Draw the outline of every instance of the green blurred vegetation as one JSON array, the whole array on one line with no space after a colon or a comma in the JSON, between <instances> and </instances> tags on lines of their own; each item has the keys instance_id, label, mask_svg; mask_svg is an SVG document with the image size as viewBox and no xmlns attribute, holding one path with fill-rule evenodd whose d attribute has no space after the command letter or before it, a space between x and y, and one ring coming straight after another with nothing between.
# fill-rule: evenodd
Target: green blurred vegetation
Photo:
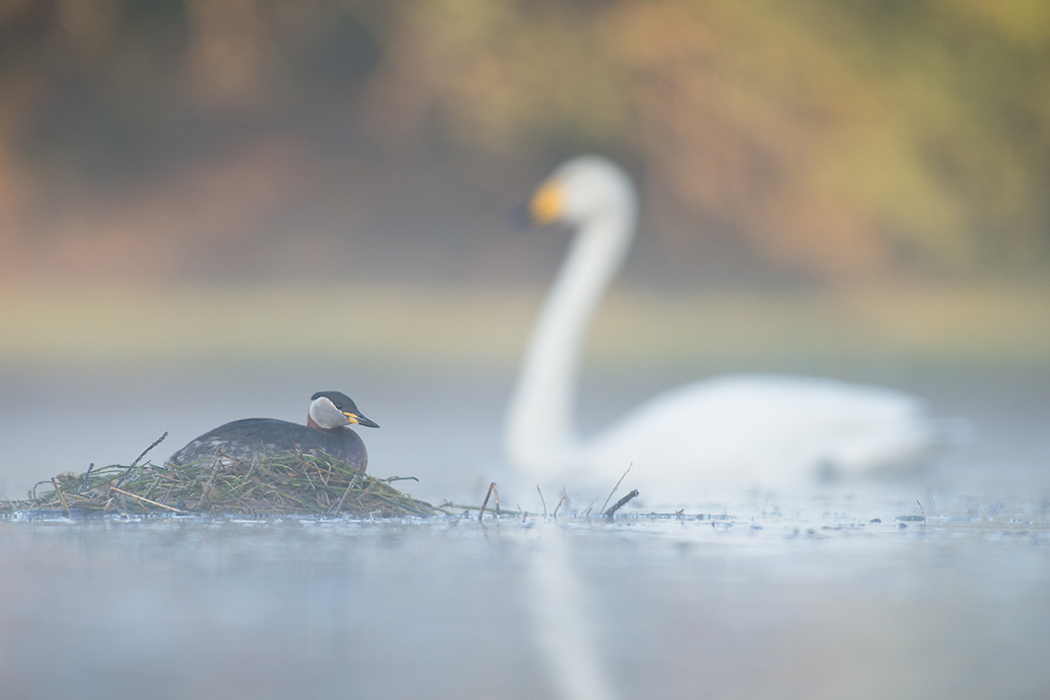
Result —
<instances>
[{"instance_id":1,"label":"green blurred vegetation","mask_svg":"<svg viewBox=\"0 0 1050 700\"><path fill-rule=\"evenodd\" d=\"M522 184L560 158L582 150L600 150L624 162L640 179L649 213L675 256L700 255L702 236L732 236L764 264L830 280L1044 276L1050 263L1050 3L1040 0L656 0L531 0L163 0L0 0L0 272L9 278L29 269L58 278L120 258L161 278L179 275L186 248L217 239L228 241L227 256L242 251L265 221L294 231L315 225L306 213L323 207L352 221L381 172L409 172L419 152L438 159L450 176Z\"/></svg>"},{"instance_id":2,"label":"green blurred vegetation","mask_svg":"<svg viewBox=\"0 0 1050 700\"><path fill-rule=\"evenodd\" d=\"M358 284L341 286L274 286L264 290L225 287L134 291L111 289L0 290L0 372L60 372L87 376L100 372L183 373L187 368L275 366L359 366L509 374L519 363L542 294L521 292ZM626 374L646 367L692 375L712 371L826 371L829 366L861 367L889 362L964 367L1047 368L1050 352L1050 287L1001 287L969 284L964 288L918 287L807 291L785 294L727 293L656 294L635 289L616 291L602 306L589 340L585 366Z\"/></svg>"}]
</instances>

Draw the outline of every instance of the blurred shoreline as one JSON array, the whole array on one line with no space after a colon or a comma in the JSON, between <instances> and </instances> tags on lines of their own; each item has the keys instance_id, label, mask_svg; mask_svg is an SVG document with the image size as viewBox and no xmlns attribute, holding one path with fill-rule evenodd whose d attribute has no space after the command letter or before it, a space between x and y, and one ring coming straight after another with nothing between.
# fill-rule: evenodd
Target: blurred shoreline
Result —
<instances>
[{"instance_id":1,"label":"blurred shoreline","mask_svg":"<svg viewBox=\"0 0 1050 700\"><path fill-rule=\"evenodd\" d=\"M425 371L466 369L504 373L517 367L545 290L538 287L435 287L369 283L321 286L186 286L148 289L116 286L79 288L0 286L0 373L48 372L53 370L181 372L196 366L286 363L319 364L350 360L379 368L413 367ZM667 293L629 287L615 288L601 305L589 336L584 366L609 371L631 367L702 368L781 371L799 365L844 361L852 364L888 361L951 363L1039 369L1050 367L1050 285L880 286L843 291Z\"/></svg>"}]
</instances>

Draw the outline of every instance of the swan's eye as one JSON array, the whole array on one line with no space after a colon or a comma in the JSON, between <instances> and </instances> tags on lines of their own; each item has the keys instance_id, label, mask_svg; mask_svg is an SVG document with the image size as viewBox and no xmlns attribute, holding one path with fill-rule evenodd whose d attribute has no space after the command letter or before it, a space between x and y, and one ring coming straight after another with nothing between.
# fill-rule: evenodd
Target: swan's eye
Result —
<instances>
[{"instance_id":1,"label":"swan's eye","mask_svg":"<svg viewBox=\"0 0 1050 700\"><path fill-rule=\"evenodd\" d=\"M560 183L555 181L549 181L541 186L532 198L529 204L530 213L534 221L539 224L549 224L560 218L564 210L564 190Z\"/></svg>"}]
</instances>

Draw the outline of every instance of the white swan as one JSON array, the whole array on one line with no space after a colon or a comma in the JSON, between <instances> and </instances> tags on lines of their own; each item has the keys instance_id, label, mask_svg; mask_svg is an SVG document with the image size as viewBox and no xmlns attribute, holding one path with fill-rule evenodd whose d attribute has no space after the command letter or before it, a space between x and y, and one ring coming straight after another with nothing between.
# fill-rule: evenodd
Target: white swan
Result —
<instances>
[{"instance_id":1,"label":"white swan","mask_svg":"<svg viewBox=\"0 0 1050 700\"><path fill-rule=\"evenodd\" d=\"M625 257L636 226L636 194L630 178L614 163L597 156L580 156L560 165L535 193L528 206L535 223L564 222L578 231L533 333L505 422L504 456L519 473L547 486L575 483L610 486L633 464L626 486L663 499L694 494L718 487L775 487L801 483L827 469L849 474L915 459L935 442L935 432L919 400L895 391L828 380L775 376L726 376L679 387L648 400L594 438L582 439L575 432L573 411L579 361L589 322L604 292Z\"/></svg>"}]
</instances>

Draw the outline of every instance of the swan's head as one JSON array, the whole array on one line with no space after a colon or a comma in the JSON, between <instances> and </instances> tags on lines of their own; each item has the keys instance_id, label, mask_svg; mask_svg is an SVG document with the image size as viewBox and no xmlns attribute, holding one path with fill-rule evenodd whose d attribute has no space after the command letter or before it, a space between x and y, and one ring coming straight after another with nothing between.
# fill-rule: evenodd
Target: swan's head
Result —
<instances>
[{"instance_id":1,"label":"swan's head","mask_svg":"<svg viewBox=\"0 0 1050 700\"><path fill-rule=\"evenodd\" d=\"M585 155L576 157L560 165L536 191L528 205L529 212L534 222L542 225L558 222L578 226L589 221L610 218L628 221L633 220L636 208L636 194L630 177L618 166L606 158L592 155Z\"/></svg>"},{"instance_id":2,"label":"swan's head","mask_svg":"<svg viewBox=\"0 0 1050 700\"><path fill-rule=\"evenodd\" d=\"M353 401L343 393L335 391L322 391L314 394L311 398L311 403L308 414L308 426L329 430L352 424L378 428L378 424L362 415Z\"/></svg>"}]
</instances>

